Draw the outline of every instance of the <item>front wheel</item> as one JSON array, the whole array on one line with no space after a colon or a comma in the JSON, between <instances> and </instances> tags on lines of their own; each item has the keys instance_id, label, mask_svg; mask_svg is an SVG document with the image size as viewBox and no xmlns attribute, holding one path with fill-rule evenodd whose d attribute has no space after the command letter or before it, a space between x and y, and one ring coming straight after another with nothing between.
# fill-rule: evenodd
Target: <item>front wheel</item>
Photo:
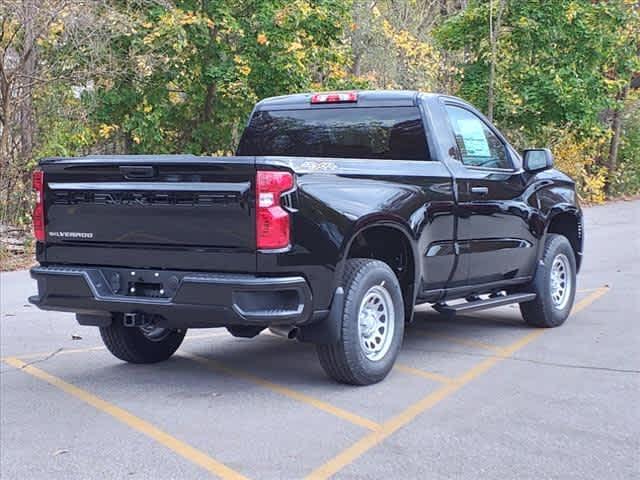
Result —
<instances>
[{"instance_id":1,"label":"front wheel","mask_svg":"<svg viewBox=\"0 0 640 480\"><path fill-rule=\"evenodd\" d=\"M563 324L569 315L573 305L576 289L576 264L574 252L566 237L556 234L550 234L546 237L543 255L539 264L534 278L528 289L537 294L534 300L520 304L520 309L526 323L533 326L550 328Z\"/></svg>"},{"instance_id":2,"label":"front wheel","mask_svg":"<svg viewBox=\"0 0 640 480\"><path fill-rule=\"evenodd\" d=\"M114 315L112 322L108 327L100 327L100 333L103 341L108 350L116 357L126 362L143 364L160 362L169 359L180 346L186 333L186 329L179 330L169 329L154 326L136 327L128 327L124 326L121 315Z\"/></svg>"},{"instance_id":3,"label":"front wheel","mask_svg":"<svg viewBox=\"0 0 640 480\"><path fill-rule=\"evenodd\" d=\"M349 259L346 264L343 284L345 291L345 300L340 340L332 345L317 345L317 351L322 367L330 377L342 383L357 385L369 385L383 380L392 368L401 347L404 331L404 309L402 293L397 278L388 265L378 260L366 259Z\"/></svg>"}]
</instances>

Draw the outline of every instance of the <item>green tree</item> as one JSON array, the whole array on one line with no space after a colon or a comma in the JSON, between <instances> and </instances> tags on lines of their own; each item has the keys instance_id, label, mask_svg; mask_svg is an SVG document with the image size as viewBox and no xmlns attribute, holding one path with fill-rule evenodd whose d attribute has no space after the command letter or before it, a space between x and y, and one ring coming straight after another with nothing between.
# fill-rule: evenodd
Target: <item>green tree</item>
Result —
<instances>
[{"instance_id":1,"label":"green tree","mask_svg":"<svg viewBox=\"0 0 640 480\"><path fill-rule=\"evenodd\" d=\"M230 151L234 148L252 106L259 98L309 89L315 83L322 85L340 84L345 75L342 67L344 50L340 41L348 15L348 4L337 0L306 1L254 0L231 2L212 0L180 0L170 8L162 5L140 10L131 30L112 39L112 47L125 67L116 78L98 85L95 94L97 105L94 117L105 134L124 135L128 152L176 152L209 153Z\"/></svg>"},{"instance_id":2,"label":"green tree","mask_svg":"<svg viewBox=\"0 0 640 480\"><path fill-rule=\"evenodd\" d=\"M629 25L638 25L637 8L628 1L620 0L594 2L583 0L554 0L546 2L506 0L504 9L492 7L497 1L474 1L461 13L450 18L438 30L437 37L444 48L463 51L460 80L460 94L484 109L488 108L489 72L492 64L491 59L495 57L495 118L500 125L513 129L522 129L532 138L538 138L548 125L571 126L582 134L589 134L593 128L601 129L600 114L613 106L622 84L630 80L632 72L637 69L637 40L629 31ZM495 23L499 14L500 34L490 34L489 22ZM495 39L496 56L491 55L492 39Z\"/></svg>"}]
</instances>

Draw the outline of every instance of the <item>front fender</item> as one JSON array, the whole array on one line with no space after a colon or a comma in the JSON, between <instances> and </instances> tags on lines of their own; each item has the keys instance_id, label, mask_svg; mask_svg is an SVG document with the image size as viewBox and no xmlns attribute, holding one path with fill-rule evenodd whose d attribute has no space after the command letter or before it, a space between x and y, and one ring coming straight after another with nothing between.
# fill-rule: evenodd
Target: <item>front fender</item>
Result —
<instances>
[{"instance_id":1,"label":"front fender","mask_svg":"<svg viewBox=\"0 0 640 480\"><path fill-rule=\"evenodd\" d=\"M583 250L584 239L583 214L575 188L575 184L569 177L562 173L551 169L548 174L544 187L538 190L537 194L539 209L539 213L542 224L538 249L538 261L542 256L546 237L548 234L551 226L560 215L569 215L574 218L577 226L576 237L572 241L572 245L576 251L576 261L580 266L580 257ZM570 232L564 232L567 237Z\"/></svg>"}]
</instances>

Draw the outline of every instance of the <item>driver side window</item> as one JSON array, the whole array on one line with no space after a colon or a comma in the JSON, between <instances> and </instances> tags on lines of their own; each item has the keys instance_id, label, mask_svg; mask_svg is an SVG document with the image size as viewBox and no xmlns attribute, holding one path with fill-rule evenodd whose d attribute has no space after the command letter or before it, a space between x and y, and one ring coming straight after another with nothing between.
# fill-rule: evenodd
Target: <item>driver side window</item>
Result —
<instances>
[{"instance_id":1,"label":"driver side window","mask_svg":"<svg viewBox=\"0 0 640 480\"><path fill-rule=\"evenodd\" d=\"M447 105L446 107L460 153L463 164L476 167L508 169L513 168L507 155L505 147L501 141L480 118L466 109L451 105Z\"/></svg>"}]
</instances>

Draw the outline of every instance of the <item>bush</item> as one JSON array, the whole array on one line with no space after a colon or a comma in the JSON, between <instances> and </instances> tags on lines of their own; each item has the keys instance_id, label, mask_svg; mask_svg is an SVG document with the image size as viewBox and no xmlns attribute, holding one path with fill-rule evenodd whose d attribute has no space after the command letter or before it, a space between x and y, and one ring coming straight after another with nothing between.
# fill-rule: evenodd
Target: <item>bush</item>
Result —
<instances>
[{"instance_id":1,"label":"bush","mask_svg":"<svg viewBox=\"0 0 640 480\"><path fill-rule=\"evenodd\" d=\"M578 193L581 200L587 203L601 203L607 199L606 190L608 175L608 170L603 164L604 154L608 147L608 136L599 130L594 130L590 136L578 136L570 125L566 128L553 127L544 129L538 138L530 138L520 130L512 131L507 135L518 148L547 147L551 149L554 156L555 167L575 180Z\"/></svg>"},{"instance_id":2,"label":"bush","mask_svg":"<svg viewBox=\"0 0 640 480\"><path fill-rule=\"evenodd\" d=\"M605 201L606 197L607 168L599 164L598 159L601 158L601 153L606 142L606 137L578 139L574 133L560 131L551 144L556 167L571 177L576 181L578 193L581 199L588 203L601 203Z\"/></svg>"},{"instance_id":3,"label":"bush","mask_svg":"<svg viewBox=\"0 0 640 480\"><path fill-rule=\"evenodd\" d=\"M611 196L634 195L640 194L640 108L636 107L624 120L623 131L619 155L619 164L617 169L611 180Z\"/></svg>"}]
</instances>

